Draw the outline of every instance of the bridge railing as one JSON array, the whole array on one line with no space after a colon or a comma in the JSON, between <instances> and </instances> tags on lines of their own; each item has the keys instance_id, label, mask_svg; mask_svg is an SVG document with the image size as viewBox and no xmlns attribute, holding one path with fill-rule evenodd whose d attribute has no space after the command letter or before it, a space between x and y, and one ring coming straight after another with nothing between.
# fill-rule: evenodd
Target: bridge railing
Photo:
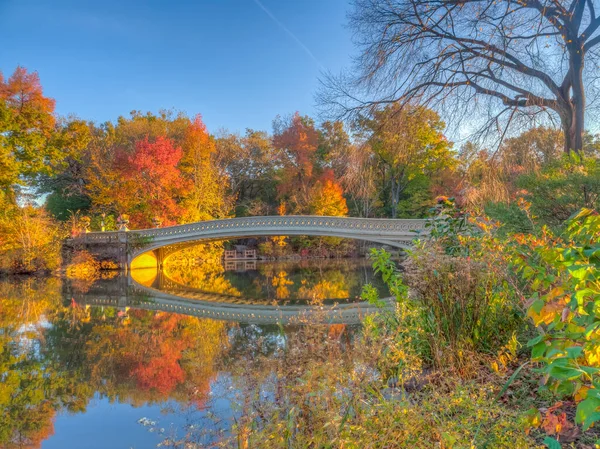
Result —
<instances>
[{"instance_id":1,"label":"bridge railing","mask_svg":"<svg viewBox=\"0 0 600 449\"><path fill-rule=\"evenodd\" d=\"M174 236L182 234L212 231L224 231L238 229L271 229L285 233L285 229L335 229L381 235L391 235L395 236L402 235L410 236L416 233L425 231L426 220L420 219L388 219L320 216L293 216L264 216L233 218L212 220L160 228L136 230L129 231L141 237L163 237ZM108 232L90 232L85 237L96 241L117 241L118 230Z\"/></svg>"}]
</instances>

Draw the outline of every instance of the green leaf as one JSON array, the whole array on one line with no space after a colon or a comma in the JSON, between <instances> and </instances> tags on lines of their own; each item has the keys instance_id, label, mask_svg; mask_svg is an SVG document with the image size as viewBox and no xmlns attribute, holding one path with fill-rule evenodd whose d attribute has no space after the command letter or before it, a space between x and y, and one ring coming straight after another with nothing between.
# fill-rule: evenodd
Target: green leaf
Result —
<instances>
[{"instance_id":1,"label":"green leaf","mask_svg":"<svg viewBox=\"0 0 600 449\"><path fill-rule=\"evenodd\" d=\"M596 397L590 396L589 393L587 398L579 403L577 407L576 414L576 422L584 424L584 432L597 418L595 414L597 413L597 409L600 405L600 400ZM585 426L586 422L588 426Z\"/></svg>"},{"instance_id":2,"label":"green leaf","mask_svg":"<svg viewBox=\"0 0 600 449\"><path fill-rule=\"evenodd\" d=\"M586 327L585 332L585 337L589 339L591 335L600 325L600 321L597 321Z\"/></svg>"},{"instance_id":3,"label":"green leaf","mask_svg":"<svg viewBox=\"0 0 600 449\"><path fill-rule=\"evenodd\" d=\"M549 437L546 437L543 441L544 444L550 449L562 449L562 448L559 442L553 438Z\"/></svg>"},{"instance_id":4,"label":"green leaf","mask_svg":"<svg viewBox=\"0 0 600 449\"><path fill-rule=\"evenodd\" d=\"M574 368L561 366L551 366L549 372L551 376L559 380L572 380L581 377L583 371Z\"/></svg>"},{"instance_id":5,"label":"green leaf","mask_svg":"<svg viewBox=\"0 0 600 449\"><path fill-rule=\"evenodd\" d=\"M581 367L579 368L587 374L591 376L596 373L600 372L600 368L587 366L579 366Z\"/></svg>"},{"instance_id":6,"label":"green leaf","mask_svg":"<svg viewBox=\"0 0 600 449\"><path fill-rule=\"evenodd\" d=\"M584 255L589 258L596 256L600 256L600 247L594 247L586 249L583 252Z\"/></svg>"},{"instance_id":7,"label":"green leaf","mask_svg":"<svg viewBox=\"0 0 600 449\"><path fill-rule=\"evenodd\" d=\"M566 349L568 357L573 359L577 359L581 356L583 352L583 348L579 346L573 346Z\"/></svg>"},{"instance_id":8,"label":"green leaf","mask_svg":"<svg viewBox=\"0 0 600 449\"><path fill-rule=\"evenodd\" d=\"M590 266L580 266L578 265L574 267L569 267L569 270L572 277L579 280L584 280L587 276L588 275Z\"/></svg>"},{"instance_id":9,"label":"green leaf","mask_svg":"<svg viewBox=\"0 0 600 449\"><path fill-rule=\"evenodd\" d=\"M589 429L590 426L594 423L600 420L600 412L595 412L588 416L583 423L582 427L584 431Z\"/></svg>"},{"instance_id":10,"label":"green leaf","mask_svg":"<svg viewBox=\"0 0 600 449\"><path fill-rule=\"evenodd\" d=\"M579 290L575 293L575 297L577 300L578 305L582 305L584 301L584 298L588 296L600 296L600 292L590 288L585 288L580 290Z\"/></svg>"},{"instance_id":11,"label":"green leaf","mask_svg":"<svg viewBox=\"0 0 600 449\"><path fill-rule=\"evenodd\" d=\"M531 355L532 359L537 359L543 357L547 347L546 342L542 341L532 347L532 353Z\"/></svg>"},{"instance_id":12,"label":"green leaf","mask_svg":"<svg viewBox=\"0 0 600 449\"><path fill-rule=\"evenodd\" d=\"M527 342L527 346L530 347L534 346L543 341L544 335L540 335L532 339Z\"/></svg>"},{"instance_id":13,"label":"green leaf","mask_svg":"<svg viewBox=\"0 0 600 449\"><path fill-rule=\"evenodd\" d=\"M537 300L535 300L530 307L535 313L539 314L541 311L545 304L545 303L543 300L539 299Z\"/></svg>"}]
</instances>

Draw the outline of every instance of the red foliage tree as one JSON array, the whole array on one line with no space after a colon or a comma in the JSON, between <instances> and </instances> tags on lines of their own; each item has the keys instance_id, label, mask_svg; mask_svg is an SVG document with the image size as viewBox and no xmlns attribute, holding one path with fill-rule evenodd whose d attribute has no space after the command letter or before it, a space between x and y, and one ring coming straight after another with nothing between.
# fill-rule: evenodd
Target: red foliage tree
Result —
<instances>
[{"instance_id":1,"label":"red foliage tree","mask_svg":"<svg viewBox=\"0 0 600 449\"><path fill-rule=\"evenodd\" d=\"M116 195L128 197L128 204L124 209L131 211L131 221L134 226L150 226L154 217L158 217L164 225L176 224L177 220L185 212L179 204L179 200L185 193L189 184L181 174L178 166L183 154L181 148L175 146L171 140L163 137L158 137L153 143L146 138L136 142L134 152L130 154L122 151L118 153L115 159L115 169L122 173L124 191L115 192Z\"/></svg>"}]
</instances>

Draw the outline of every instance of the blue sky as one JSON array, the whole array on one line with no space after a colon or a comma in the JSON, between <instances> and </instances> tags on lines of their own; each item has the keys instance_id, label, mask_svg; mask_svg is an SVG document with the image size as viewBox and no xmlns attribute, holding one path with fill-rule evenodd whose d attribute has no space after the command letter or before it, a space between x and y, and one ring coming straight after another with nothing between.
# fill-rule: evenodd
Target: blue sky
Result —
<instances>
[{"instance_id":1,"label":"blue sky","mask_svg":"<svg viewBox=\"0 0 600 449\"><path fill-rule=\"evenodd\" d=\"M353 48L349 30L345 28L348 0L155 0L151 1L123 0L0 0L0 69L6 77L19 65L38 71L46 94L56 99L58 114L74 114L81 118L101 122L129 114L130 110L157 111L162 108L172 108L192 114L201 113L210 131L215 132L222 128L240 132L247 128L271 130L271 123L276 114L288 114L297 110L304 114L316 115L314 95L321 70L329 70L335 73L350 65Z\"/></svg>"}]
</instances>

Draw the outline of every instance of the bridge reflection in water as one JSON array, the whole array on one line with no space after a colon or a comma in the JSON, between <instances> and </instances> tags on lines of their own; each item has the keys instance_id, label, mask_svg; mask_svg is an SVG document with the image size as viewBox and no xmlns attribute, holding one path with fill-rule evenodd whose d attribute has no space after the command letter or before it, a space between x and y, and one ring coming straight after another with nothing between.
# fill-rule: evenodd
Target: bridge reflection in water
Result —
<instances>
[{"instance_id":1,"label":"bridge reflection in water","mask_svg":"<svg viewBox=\"0 0 600 449\"><path fill-rule=\"evenodd\" d=\"M124 276L114 279L97 281L85 292L78 291L67 286L67 293L79 306L104 307L112 307L122 310L129 308L160 311L212 319L252 324L303 324L307 323L338 324L359 324L366 315L374 313L381 309L365 302L343 302L331 304L311 305L305 303L287 304L276 304L272 300L240 297L222 294L211 293L182 285L167 277L162 270L135 270L133 279L131 275ZM394 301L390 298L383 301L388 307L392 307Z\"/></svg>"}]
</instances>

